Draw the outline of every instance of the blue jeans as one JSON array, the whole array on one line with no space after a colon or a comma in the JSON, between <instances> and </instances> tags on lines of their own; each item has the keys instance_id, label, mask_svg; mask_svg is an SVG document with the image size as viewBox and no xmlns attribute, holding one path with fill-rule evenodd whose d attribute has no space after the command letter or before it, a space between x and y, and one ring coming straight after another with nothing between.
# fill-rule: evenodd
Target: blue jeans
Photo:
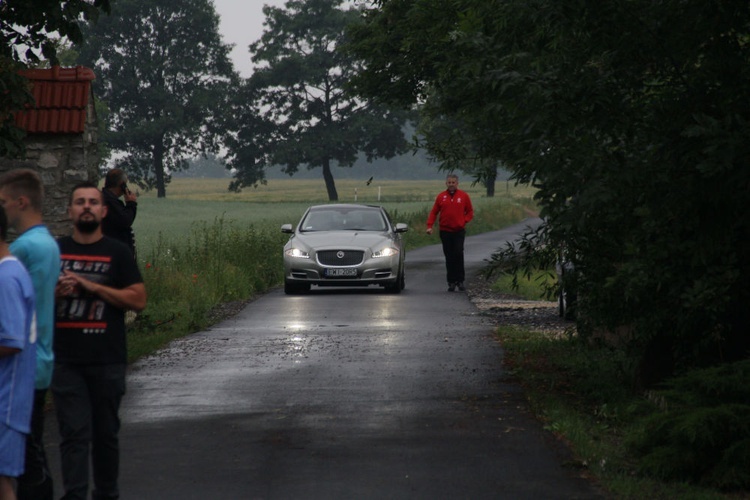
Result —
<instances>
[{"instance_id":1,"label":"blue jeans","mask_svg":"<svg viewBox=\"0 0 750 500\"><path fill-rule=\"evenodd\" d=\"M65 492L64 499L75 499L86 500L88 489L90 449L93 469L94 488L92 499L119 499L118 477L119 471L119 444L118 435L120 427L119 408L125 389L126 364L88 365L78 365L55 363L51 389L55 405L61 440L60 446L63 484Z\"/></svg>"}]
</instances>

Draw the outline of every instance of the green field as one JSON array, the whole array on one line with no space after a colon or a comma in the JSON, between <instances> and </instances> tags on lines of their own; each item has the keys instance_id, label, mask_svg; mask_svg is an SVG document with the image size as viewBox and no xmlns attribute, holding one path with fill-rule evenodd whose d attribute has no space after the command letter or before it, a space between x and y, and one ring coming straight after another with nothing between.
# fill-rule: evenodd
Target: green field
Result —
<instances>
[{"instance_id":1,"label":"green field","mask_svg":"<svg viewBox=\"0 0 750 500\"><path fill-rule=\"evenodd\" d=\"M267 185L246 189L239 193L228 192L228 179L193 179L179 178L172 181L167 187L167 198L157 199L155 191L140 193L138 215L134 225L141 261L147 257L159 240L173 242L186 238L196 226L221 220L241 228L251 226L265 229L278 227L284 223L296 223L309 205L329 202L323 180L269 180ZM445 188L443 181L439 179L427 181L386 181L366 186L364 181L342 180L336 183L340 202L353 202L382 205L396 218L408 213L418 213L429 210L436 194ZM459 187L470 194L477 209L502 200L525 206L532 206L532 188L503 183L498 184L496 198L487 198L483 188L464 181Z\"/></svg>"},{"instance_id":2,"label":"green field","mask_svg":"<svg viewBox=\"0 0 750 500\"><path fill-rule=\"evenodd\" d=\"M207 201L264 203L275 203L289 201L311 203L325 203L328 199L324 181L319 180L276 179L255 188L245 188L241 193L232 193L227 190L229 179L174 178L167 188L167 198ZM381 202L432 201L437 193L445 188L443 178L438 178L422 181L406 181L394 180L376 181L367 186L365 181L345 179L336 181L336 186L340 202L377 203ZM526 186L514 186L513 183L499 182L496 186L496 196L530 197L534 191ZM467 191L473 198L484 197L484 188L480 186L472 186L469 179L461 181L460 189ZM156 198L155 190L141 194L143 199Z\"/></svg>"}]
</instances>

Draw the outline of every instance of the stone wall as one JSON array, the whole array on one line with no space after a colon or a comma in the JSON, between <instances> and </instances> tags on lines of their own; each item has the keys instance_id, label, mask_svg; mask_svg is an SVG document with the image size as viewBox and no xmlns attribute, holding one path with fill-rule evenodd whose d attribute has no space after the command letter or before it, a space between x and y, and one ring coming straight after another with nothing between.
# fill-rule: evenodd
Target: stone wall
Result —
<instances>
[{"instance_id":1,"label":"stone wall","mask_svg":"<svg viewBox=\"0 0 750 500\"><path fill-rule=\"evenodd\" d=\"M29 168L37 171L42 179L45 189L45 197L43 209L43 215L45 223L55 237L70 234L71 228L67 213L67 205L71 189L75 184L86 180L95 182L99 181L98 166L98 158L96 152L96 117L91 98L87 110L87 123L83 134L30 134L25 138L26 154L23 160L10 160L0 157L0 173L17 168Z\"/></svg>"}]
</instances>

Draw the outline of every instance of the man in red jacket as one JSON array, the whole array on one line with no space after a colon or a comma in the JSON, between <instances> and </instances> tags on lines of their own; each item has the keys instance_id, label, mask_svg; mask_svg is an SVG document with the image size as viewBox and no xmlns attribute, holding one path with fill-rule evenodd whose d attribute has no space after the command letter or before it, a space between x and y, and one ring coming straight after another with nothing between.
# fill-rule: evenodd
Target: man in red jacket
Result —
<instances>
[{"instance_id":1,"label":"man in red jacket","mask_svg":"<svg viewBox=\"0 0 750 500\"><path fill-rule=\"evenodd\" d=\"M448 292L454 292L457 286L460 291L465 291L464 280L465 280L464 257L465 226L473 217L473 208L469 195L465 192L458 189L458 176L450 173L446 178L446 190L440 193L437 197L427 220L427 234L432 234L434 224L439 213L440 214L439 227L441 240L446 261Z\"/></svg>"}]
</instances>

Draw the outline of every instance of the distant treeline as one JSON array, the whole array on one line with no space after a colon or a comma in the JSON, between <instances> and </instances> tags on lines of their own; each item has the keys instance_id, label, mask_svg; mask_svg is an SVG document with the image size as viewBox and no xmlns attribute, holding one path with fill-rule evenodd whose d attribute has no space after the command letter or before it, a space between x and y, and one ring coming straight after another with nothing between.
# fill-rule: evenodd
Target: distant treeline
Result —
<instances>
[{"instance_id":1,"label":"distant treeline","mask_svg":"<svg viewBox=\"0 0 750 500\"><path fill-rule=\"evenodd\" d=\"M361 179L365 180L371 177L383 180L416 180L441 177L445 174L440 171L438 163L431 161L423 151L398 156L389 160L377 159L369 164L363 157L352 167L339 167L334 170L335 179ZM174 178L231 178L232 173L226 169L221 159L210 154L207 158L199 157L189 162L190 166L187 170L173 173ZM294 174L294 178L301 179L320 179L320 170L300 168L298 172ZM282 172L280 167L273 167L266 171L266 179L275 179L290 178L287 174ZM498 173L498 181L507 180L509 174L501 169ZM467 181L471 181L466 174L458 173Z\"/></svg>"}]
</instances>

